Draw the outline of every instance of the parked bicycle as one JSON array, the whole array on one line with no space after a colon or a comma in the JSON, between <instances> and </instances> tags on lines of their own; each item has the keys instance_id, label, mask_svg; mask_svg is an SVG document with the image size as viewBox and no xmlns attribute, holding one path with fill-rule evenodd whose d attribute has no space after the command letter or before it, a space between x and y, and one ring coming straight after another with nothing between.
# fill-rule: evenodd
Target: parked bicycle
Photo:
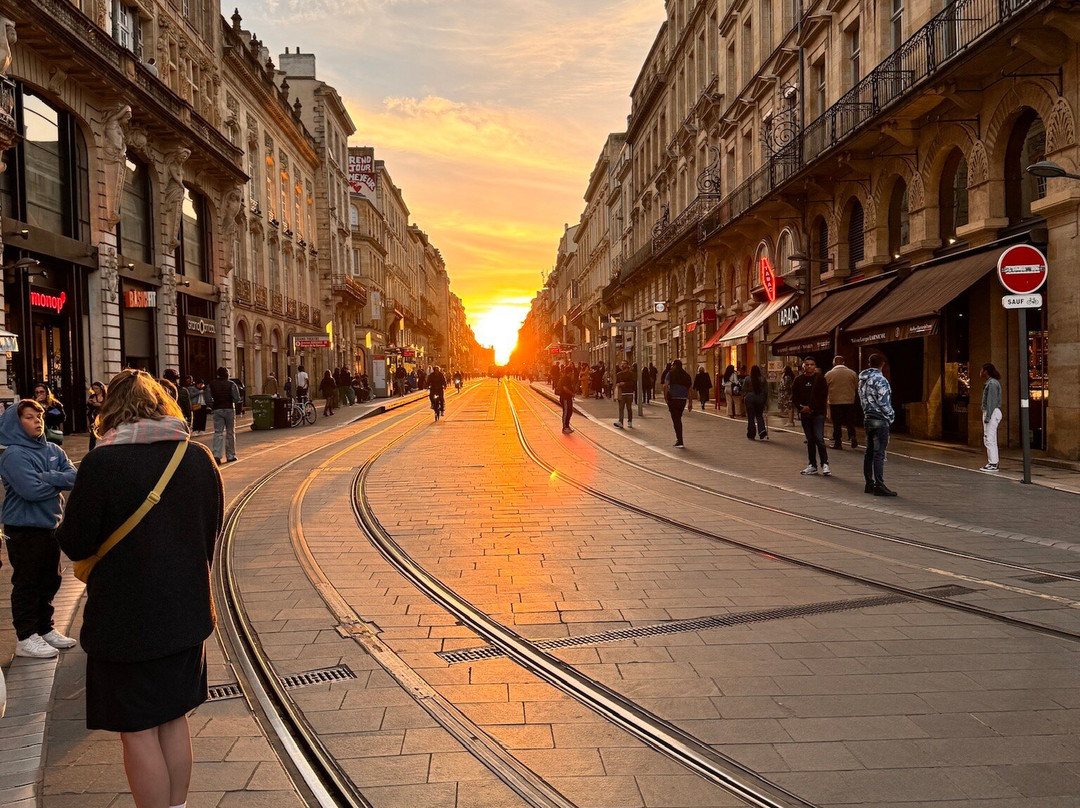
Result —
<instances>
[{"instance_id":1,"label":"parked bicycle","mask_svg":"<svg viewBox=\"0 0 1080 808\"><path fill-rule=\"evenodd\" d=\"M317 415L315 406L306 396L302 396L291 401L288 412L289 418L289 427L295 427L305 422L312 426L316 423Z\"/></svg>"}]
</instances>

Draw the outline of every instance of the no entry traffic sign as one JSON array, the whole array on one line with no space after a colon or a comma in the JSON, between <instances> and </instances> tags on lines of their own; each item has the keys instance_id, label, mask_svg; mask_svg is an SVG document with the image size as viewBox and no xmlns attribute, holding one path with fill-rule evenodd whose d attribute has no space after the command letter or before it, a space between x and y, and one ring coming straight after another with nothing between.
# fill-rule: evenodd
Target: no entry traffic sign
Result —
<instances>
[{"instance_id":1,"label":"no entry traffic sign","mask_svg":"<svg viewBox=\"0 0 1080 808\"><path fill-rule=\"evenodd\" d=\"M1039 250L1029 245L1015 245L1005 250L999 258L997 269L999 280L1008 292L1014 295L1028 295L1040 289L1046 281L1048 273L1047 259Z\"/></svg>"}]
</instances>

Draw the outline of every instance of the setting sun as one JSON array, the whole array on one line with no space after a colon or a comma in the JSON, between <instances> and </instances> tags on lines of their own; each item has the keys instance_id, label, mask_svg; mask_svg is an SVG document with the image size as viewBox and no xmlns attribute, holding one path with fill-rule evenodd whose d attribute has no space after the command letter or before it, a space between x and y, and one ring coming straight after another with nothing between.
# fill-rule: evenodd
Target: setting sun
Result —
<instances>
[{"instance_id":1,"label":"setting sun","mask_svg":"<svg viewBox=\"0 0 1080 808\"><path fill-rule=\"evenodd\" d=\"M487 309L479 308L479 313L472 325L478 342L482 345L495 347L495 359L498 364L504 364L508 361L517 341L518 331L529 309L529 305L496 305Z\"/></svg>"}]
</instances>

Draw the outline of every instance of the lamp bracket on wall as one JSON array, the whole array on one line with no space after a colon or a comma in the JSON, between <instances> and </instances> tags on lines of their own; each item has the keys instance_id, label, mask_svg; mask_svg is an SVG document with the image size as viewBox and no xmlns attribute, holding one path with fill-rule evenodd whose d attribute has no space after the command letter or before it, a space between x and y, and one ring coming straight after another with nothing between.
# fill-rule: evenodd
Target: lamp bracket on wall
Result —
<instances>
[{"instance_id":1,"label":"lamp bracket on wall","mask_svg":"<svg viewBox=\"0 0 1080 808\"><path fill-rule=\"evenodd\" d=\"M1059 68L1058 71L1050 73L1026 73L1001 71L1000 78L1010 78L1014 79L1025 78L1042 78L1054 80L1059 97L1063 95L1063 68Z\"/></svg>"}]
</instances>

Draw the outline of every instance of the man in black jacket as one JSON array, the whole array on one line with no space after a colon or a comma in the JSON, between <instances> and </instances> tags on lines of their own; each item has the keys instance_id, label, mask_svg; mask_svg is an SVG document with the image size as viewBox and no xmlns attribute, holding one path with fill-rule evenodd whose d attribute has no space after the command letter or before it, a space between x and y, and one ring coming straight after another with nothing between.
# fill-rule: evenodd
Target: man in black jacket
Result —
<instances>
[{"instance_id":1,"label":"man in black jacket","mask_svg":"<svg viewBox=\"0 0 1080 808\"><path fill-rule=\"evenodd\" d=\"M819 372L815 358L807 357L803 363L803 374L795 379L793 385L792 398L794 409L799 415L806 440L808 456L808 466L800 473L804 475L814 475L818 473L818 458L820 458L821 473L826 476L830 475L824 431L828 398L828 386L824 376Z\"/></svg>"},{"instance_id":2,"label":"man in black jacket","mask_svg":"<svg viewBox=\"0 0 1080 808\"><path fill-rule=\"evenodd\" d=\"M207 387L214 426L214 434L212 442L212 450L215 458L220 465L223 452L226 462L233 462L237 460L235 449L235 404L240 401L239 389L229 378L228 370L224 367L218 367L216 377Z\"/></svg>"}]
</instances>

